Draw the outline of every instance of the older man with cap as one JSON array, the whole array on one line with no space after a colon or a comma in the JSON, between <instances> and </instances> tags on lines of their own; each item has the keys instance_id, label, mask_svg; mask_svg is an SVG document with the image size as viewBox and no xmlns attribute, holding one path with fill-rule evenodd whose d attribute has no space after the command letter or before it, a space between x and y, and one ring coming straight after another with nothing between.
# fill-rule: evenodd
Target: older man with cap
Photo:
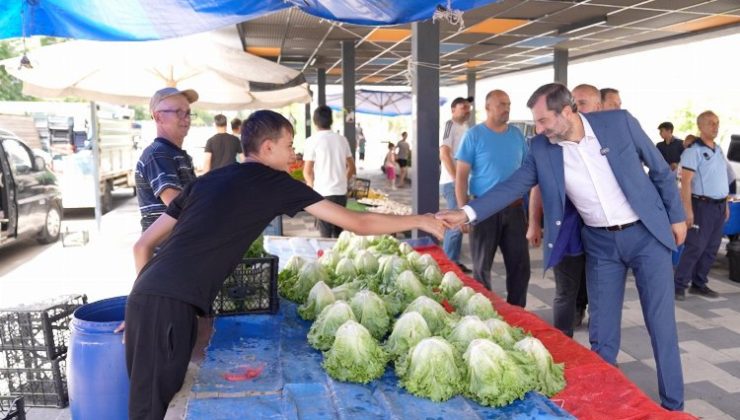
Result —
<instances>
[{"instance_id":1,"label":"older man with cap","mask_svg":"<svg viewBox=\"0 0 740 420\"><path fill-rule=\"evenodd\" d=\"M150 113L156 124L157 136L152 143L143 152L137 164L135 174L136 192L140 210L142 231L146 230L165 210L169 204L185 186L196 179L192 158L181 148L191 126L191 115L190 104L198 100L198 93L193 90L179 90L173 86L157 91L150 100Z\"/></svg>"}]
</instances>

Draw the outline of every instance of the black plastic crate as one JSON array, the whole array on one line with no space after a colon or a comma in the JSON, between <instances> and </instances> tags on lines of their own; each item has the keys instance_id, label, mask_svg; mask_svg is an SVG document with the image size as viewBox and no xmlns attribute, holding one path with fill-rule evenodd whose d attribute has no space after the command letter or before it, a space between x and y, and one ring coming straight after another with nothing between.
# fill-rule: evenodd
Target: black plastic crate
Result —
<instances>
[{"instance_id":1,"label":"black plastic crate","mask_svg":"<svg viewBox=\"0 0 740 420\"><path fill-rule=\"evenodd\" d=\"M22 396L16 397L17 396L4 397L0 396L0 420L26 420L24 399Z\"/></svg>"},{"instance_id":2,"label":"black plastic crate","mask_svg":"<svg viewBox=\"0 0 740 420\"><path fill-rule=\"evenodd\" d=\"M0 309L0 353L9 350L22 350L33 353L46 360L52 360L66 354L69 338L69 325L72 313L79 307L87 303L87 295L70 295L59 297L51 301L12 308L6 308ZM13 365L0 367L17 367Z\"/></svg>"},{"instance_id":3,"label":"black plastic crate","mask_svg":"<svg viewBox=\"0 0 740 420\"><path fill-rule=\"evenodd\" d=\"M12 358L14 367L4 367L0 357L0 396L6 400L12 400L19 396L24 396L25 406L48 407L62 408L68 406L68 393L66 377L66 355L53 360L44 360L33 354L22 354L29 352L25 350L7 350L0 353L6 358ZM21 360L25 360L25 366L17 362Z\"/></svg>"},{"instance_id":4,"label":"black plastic crate","mask_svg":"<svg viewBox=\"0 0 740 420\"><path fill-rule=\"evenodd\" d=\"M213 304L213 313L219 315L230 315L263 313L276 314L279 308L279 303L277 287L278 263L278 256L269 255L262 258L244 258L237 266L233 273L227 277Z\"/></svg>"}]
</instances>

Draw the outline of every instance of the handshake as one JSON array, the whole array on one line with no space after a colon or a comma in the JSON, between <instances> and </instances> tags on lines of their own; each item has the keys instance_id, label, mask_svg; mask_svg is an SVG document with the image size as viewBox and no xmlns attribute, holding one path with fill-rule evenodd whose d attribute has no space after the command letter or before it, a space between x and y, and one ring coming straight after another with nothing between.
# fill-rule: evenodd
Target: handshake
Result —
<instances>
[{"instance_id":1,"label":"handshake","mask_svg":"<svg viewBox=\"0 0 740 420\"><path fill-rule=\"evenodd\" d=\"M420 216L422 224L419 228L432 234L439 239L443 238L446 229L460 229L465 233L467 233L469 229L467 214L462 210L447 210L445 211L441 211L435 214L430 213Z\"/></svg>"}]
</instances>

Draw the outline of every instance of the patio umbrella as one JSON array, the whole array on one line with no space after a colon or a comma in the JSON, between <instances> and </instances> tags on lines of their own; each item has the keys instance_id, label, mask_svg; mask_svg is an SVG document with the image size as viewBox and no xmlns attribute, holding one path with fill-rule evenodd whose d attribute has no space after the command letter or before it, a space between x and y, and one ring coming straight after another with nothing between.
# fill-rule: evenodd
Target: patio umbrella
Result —
<instances>
[{"instance_id":1,"label":"patio umbrella","mask_svg":"<svg viewBox=\"0 0 740 420\"><path fill-rule=\"evenodd\" d=\"M20 57L7 59L0 62L10 74L24 82L24 94L40 97L59 97L72 96L115 104L147 105L152 94L157 90L166 86L197 90L201 98L193 106L206 109L225 110L276 108L296 102L304 103L311 101L308 85L300 72L242 51L235 29L232 37L227 30L159 41L139 42L115 42L73 41L56 44L29 51L27 55L31 65L22 66Z\"/></svg>"},{"instance_id":2,"label":"patio umbrella","mask_svg":"<svg viewBox=\"0 0 740 420\"><path fill-rule=\"evenodd\" d=\"M359 113L392 117L402 115L412 115L412 96L411 92L403 91L380 91L374 90L360 89L356 90L355 107L355 111ZM327 95L326 101L328 106L335 110L342 111L343 100L342 93L337 94ZM440 107L446 102L446 98L440 98Z\"/></svg>"}]
</instances>

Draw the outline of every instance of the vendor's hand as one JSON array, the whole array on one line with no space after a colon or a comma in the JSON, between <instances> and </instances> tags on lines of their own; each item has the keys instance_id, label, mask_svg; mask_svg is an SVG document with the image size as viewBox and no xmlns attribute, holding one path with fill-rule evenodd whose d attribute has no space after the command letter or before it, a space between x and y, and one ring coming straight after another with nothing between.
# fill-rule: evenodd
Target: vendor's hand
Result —
<instances>
[{"instance_id":1,"label":"vendor's hand","mask_svg":"<svg viewBox=\"0 0 740 420\"><path fill-rule=\"evenodd\" d=\"M694 227L694 216L692 211L687 211L686 213L686 217L685 224L687 229L690 229Z\"/></svg>"},{"instance_id":2,"label":"vendor's hand","mask_svg":"<svg viewBox=\"0 0 740 420\"><path fill-rule=\"evenodd\" d=\"M445 231L448 226L444 221L436 218L434 214L428 213L430 214L420 215L420 224L419 229L432 234L438 239L441 240L443 239Z\"/></svg>"},{"instance_id":3,"label":"vendor's hand","mask_svg":"<svg viewBox=\"0 0 740 420\"><path fill-rule=\"evenodd\" d=\"M114 331L116 334L124 332L125 328L125 321L123 321ZM122 339L122 343L125 343L125 335L123 335Z\"/></svg>"},{"instance_id":4,"label":"vendor's hand","mask_svg":"<svg viewBox=\"0 0 740 420\"><path fill-rule=\"evenodd\" d=\"M454 228L458 227L468 222L468 218L466 214L463 210L448 210L439 212L435 214L436 219L441 220L445 222L448 227Z\"/></svg>"},{"instance_id":5,"label":"vendor's hand","mask_svg":"<svg viewBox=\"0 0 740 420\"><path fill-rule=\"evenodd\" d=\"M542 229L539 223L530 222L526 233L526 237L530 245L534 247L540 247L542 240Z\"/></svg>"},{"instance_id":6,"label":"vendor's hand","mask_svg":"<svg viewBox=\"0 0 740 420\"><path fill-rule=\"evenodd\" d=\"M463 234L469 234L472 230L472 226L469 224L464 224L459 227L459 228Z\"/></svg>"},{"instance_id":7,"label":"vendor's hand","mask_svg":"<svg viewBox=\"0 0 740 420\"><path fill-rule=\"evenodd\" d=\"M682 245L686 239L687 231L688 219L686 223L680 222L672 224L672 230L677 247L678 246Z\"/></svg>"}]
</instances>

